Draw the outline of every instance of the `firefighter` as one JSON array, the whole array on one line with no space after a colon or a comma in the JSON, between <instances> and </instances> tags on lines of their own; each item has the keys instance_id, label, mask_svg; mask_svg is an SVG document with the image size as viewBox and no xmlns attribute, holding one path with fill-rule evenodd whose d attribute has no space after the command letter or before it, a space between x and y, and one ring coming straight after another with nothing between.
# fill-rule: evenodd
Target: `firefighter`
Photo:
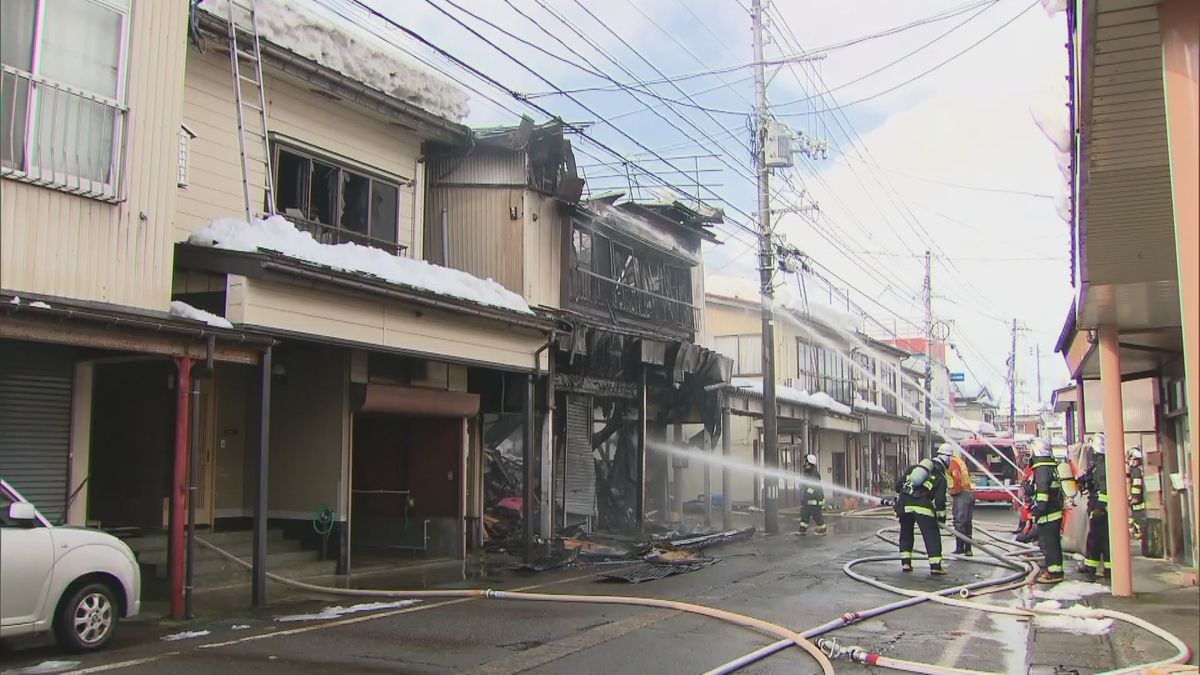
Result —
<instances>
[{"instance_id":1,"label":"firefighter","mask_svg":"<svg viewBox=\"0 0 1200 675\"><path fill-rule=\"evenodd\" d=\"M944 443L934 458L922 460L910 467L898 481L896 486L898 494L896 509L900 524L900 557L903 572L912 572L912 554L915 541L915 527L919 526L927 553L932 575L947 575L942 564L941 538L938 524L946 521L946 471L952 455L952 446Z\"/></svg>"},{"instance_id":2,"label":"firefighter","mask_svg":"<svg viewBox=\"0 0 1200 675\"><path fill-rule=\"evenodd\" d=\"M1045 563L1042 571L1036 579L1036 583L1053 584L1061 582L1064 578L1061 533L1064 500L1058 470L1058 462L1053 458L1050 444L1042 438L1035 438L1030 444L1034 489L1029 511L1037 529L1039 546Z\"/></svg>"},{"instance_id":3,"label":"firefighter","mask_svg":"<svg viewBox=\"0 0 1200 675\"><path fill-rule=\"evenodd\" d=\"M973 513L975 500L970 472L961 455L962 449L947 443L942 448L950 446L953 454L947 469L947 485L952 507L952 518L954 529L959 533L969 538L973 536ZM969 557L974 555L970 542L956 538L955 554Z\"/></svg>"},{"instance_id":4,"label":"firefighter","mask_svg":"<svg viewBox=\"0 0 1200 675\"><path fill-rule=\"evenodd\" d=\"M1128 452L1129 503L1132 514L1130 521L1133 532L1140 538L1143 534L1146 517L1146 506L1144 484L1143 453L1140 447L1134 446Z\"/></svg>"},{"instance_id":5,"label":"firefighter","mask_svg":"<svg viewBox=\"0 0 1200 675\"><path fill-rule=\"evenodd\" d=\"M1103 434L1095 434L1089 441L1088 467L1081 476L1080 488L1088 494L1087 506L1088 526L1083 563L1077 568L1090 580L1094 580L1098 576L1102 576L1111 568L1107 514L1108 498L1106 487L1105 439Z\"/></svg>"},{"instance_id":6,"label":"firefighter","mask_svg":"<svg viewBox=\"0 0 1200 675\"><path fill-rule=\"evenodd\" d=\"M806 480L803 491L804 499L801 509L801 521L798 534L807 535L809 522L811 520L816 524L814 535L826 535L827 529L823 519L822 512L825 502L823 489L819 472L817 466L817 456L810 454L806 456L802 472Z\"/></svg>"}]
</instances>

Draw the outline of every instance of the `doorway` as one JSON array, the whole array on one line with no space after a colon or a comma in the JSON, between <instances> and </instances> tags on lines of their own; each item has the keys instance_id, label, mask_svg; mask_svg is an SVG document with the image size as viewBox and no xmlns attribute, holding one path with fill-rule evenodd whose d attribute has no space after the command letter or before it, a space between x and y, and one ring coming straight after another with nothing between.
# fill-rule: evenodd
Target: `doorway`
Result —
<instances>
[{"instance_id":1,"label":"doorway","mask_svg":"<svg viewBox=\"0 0 1200 675\"><path fill-rule=\"evenodd\" d=\"M394 415L357 415L354 420L351 507L352 544L358 553L410 552L415 558L462 557L463 553L465 430L464 418L435 418Z\"/></svg>"}]
</instances>

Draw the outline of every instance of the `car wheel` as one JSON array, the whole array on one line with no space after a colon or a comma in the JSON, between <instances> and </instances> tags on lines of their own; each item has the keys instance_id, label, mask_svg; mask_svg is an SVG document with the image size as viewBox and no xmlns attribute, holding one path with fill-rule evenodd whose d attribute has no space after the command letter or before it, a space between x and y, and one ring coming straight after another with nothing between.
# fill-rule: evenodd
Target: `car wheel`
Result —
<instances>
[{"instance_id":1,"label":"car wheel","mask_svg":"<svg viewBox=\"0 0 1200 675\"><path fill-rule=\"evenodd\" d=\"M64 648L78 652L94 651L103 647L113 636L118 620L118 610L113 591L104 583L89 583L76 590L60 605L55 622L55 631L58 641Z\"/></svg>"}]
</instances>

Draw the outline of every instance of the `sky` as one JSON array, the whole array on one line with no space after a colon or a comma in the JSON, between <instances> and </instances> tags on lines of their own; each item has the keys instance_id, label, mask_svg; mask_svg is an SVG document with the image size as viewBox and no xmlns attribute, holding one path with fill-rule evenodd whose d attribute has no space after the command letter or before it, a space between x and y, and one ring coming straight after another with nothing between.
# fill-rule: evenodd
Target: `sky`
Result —
<instances>
[{"instance_id":1,"label":"sky","mask_svg":"<svg viewBox=\"0 0 1200 675\"><path fill-rule=\"evenodd\" d=\"M793 209L775 217L776 234L814 260L820 278L806 277L807 289L830 294L825 279L886 328L904 335L916 333L923 319L924 252L932 250L933 317L946 325L953 346L950 367L1005 400L1011 321L1017 319L1018 407L1035 406L1039 362L1043 401L1068 378L1061 358L1052 351L1071 302L1067 227L1054 208L1064 182L1053 146L1034 121L1031 106L1065 119L1066 105L1054 93L1067 72L1065 15L1048 15L1037 0L789 0L774 2L768 10L766 60L804 53L821 57L767 68L767 97L774 119L828 146L827 155L772 172L773 208ZM753 101L750 0L363 0L371 7L469 65L476 73L393 31L415 57L473 87L468 123L474 126L514 124L522 113L544 122L546 115L509 96L510 91L568 121L589 124L586 137L571 137L578 161L592 190L654 185L655 177L615 165L610 149L685 190L725 209L729 222L720 230L725 243L705 253L708 272L754 279L757 261L750 232L756 207L748 127ZM356 0L318 0L354 12ZM795 285L794 275L781 274L776 283Z\"/></svg>"}]
</instances>

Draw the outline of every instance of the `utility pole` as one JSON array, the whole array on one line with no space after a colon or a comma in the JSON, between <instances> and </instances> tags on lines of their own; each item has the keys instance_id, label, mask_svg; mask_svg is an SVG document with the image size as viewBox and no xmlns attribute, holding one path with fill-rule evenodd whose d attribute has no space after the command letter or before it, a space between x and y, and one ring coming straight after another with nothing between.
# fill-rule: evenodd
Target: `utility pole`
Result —
<instances>
[{"instance_id":1,"label":"utility pole","mask_svg":"<svg viewBox=\"0 0 1200 675\"><path fill-rule=\"evenodd\" d=\"M932 436L932 397L933 393L932 380L933 334L932 297L931 272L931 257L930 252L926 250L925 261L924 298L925 302L925 350L926 354L924 379L925 385L925 447L929 457L933 457Z\"/></svg>"},{"instance_id":2,"label":"utility pole","mask_svg":"<svg viewBox=\"0 0 1200 675\"><path fill-rule=\"evenodd\" d=\"M769 169L766 162L765 137L768 117L767 113L763 51L763 13L762 0L752 0L751 7L753 42L755 96L754 144L757 161L762 329L762 367L764 404L763 420L764 448L764 466L769 470L778 470L779 464L774 356L773 279L775 268L770 217L769 188ZM771 536L780 532L778 505L778 479L773 472L763 476L763 503L765 532Z\"/></svg>"},{"instance_id":3,"label":"utility pole","mask_svg":"<svg viewBox=\"0 0 1200 675\"><path fill-rule=\"evenodd\" d=\"M1015 425L1016 403L1016 352L1017 330L1017 322L1015 318L1012 320L1011 337L1011 346L1008 377L1009 383L1009 395L1010 399L1009 412L1009 428L1015 439L1016 431Z\"/></svg>"}]
</instances>

